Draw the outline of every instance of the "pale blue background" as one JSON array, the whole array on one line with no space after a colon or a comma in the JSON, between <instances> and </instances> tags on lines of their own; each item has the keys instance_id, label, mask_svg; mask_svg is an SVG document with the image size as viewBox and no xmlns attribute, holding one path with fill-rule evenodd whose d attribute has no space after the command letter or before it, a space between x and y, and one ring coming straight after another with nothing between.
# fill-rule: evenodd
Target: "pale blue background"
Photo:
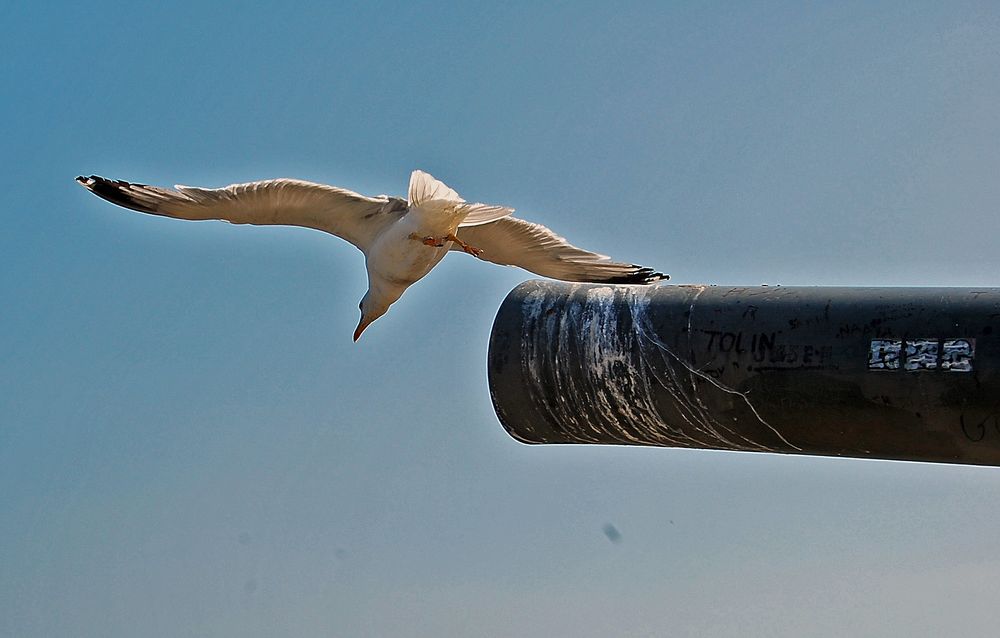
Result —
<instances>
[{"instance_id":1,"label":"pale blue background","mask_svg":"<svg viewBox=\"0 0 1000 638\"><path fill-rule=\"evenodd\" d=\"M452 255L354 344L350 341L365 283L361 255L344 242L307 230L184 223L123 211L91 196L72 181L81 172L152 183L210 185L290 175L374 193L403 194L410 169L427 169L470 199L508 204L588 247L665 270L679 283L997 285L1000 280L1000 7L995 3L620 3L340 4L160 3L22 2L5 8L0 34L3 205L0 241L0 636L227 636L994 635L1000 620L1000 473L994 469L674 450L522 446L503 433L489 402L485 371L487 337L499 302L527 274Z\"/></svg>"}]
</instances>

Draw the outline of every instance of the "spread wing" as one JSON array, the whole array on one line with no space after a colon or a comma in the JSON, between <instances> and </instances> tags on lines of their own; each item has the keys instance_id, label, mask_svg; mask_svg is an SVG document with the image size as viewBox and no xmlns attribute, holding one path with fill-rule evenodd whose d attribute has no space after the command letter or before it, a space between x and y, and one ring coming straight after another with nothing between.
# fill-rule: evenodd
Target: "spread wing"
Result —
<instances>
[{"instance_id":1,"label":"spread wing","mask_svg":"<svg viewBox=\"0 0 1000 638\"><path fill-rule=\"evenodd\" d=\"M364 251L384 225L390 223L406 212L407 206L404 200L383 196L372 198L344 189L295 179L278 179L231 185L223 188L209 189L180 186L170 189L92 176L76 178L78 182L96 195L118 205L141 212L188 220L223 220L238 224L301 226L321 230L343 238Z\"/></svg>"},{"instance_id":2,"label":"spread wing","mask_svg":"<svg viewBox=\"0 0 1000 638\"><path fill-rule=\"evenodd\" d=\"M516 266L545 277L574 282L646 284L670 278L647 267L612 261L609 257L575 247L543 225L508 216L492 222L474 226L460 226L457 236L472 247L482 250L481 259L503 265ZM452 250L463 250L460 246L453 245Z\"/></svg>"}]
</instances>

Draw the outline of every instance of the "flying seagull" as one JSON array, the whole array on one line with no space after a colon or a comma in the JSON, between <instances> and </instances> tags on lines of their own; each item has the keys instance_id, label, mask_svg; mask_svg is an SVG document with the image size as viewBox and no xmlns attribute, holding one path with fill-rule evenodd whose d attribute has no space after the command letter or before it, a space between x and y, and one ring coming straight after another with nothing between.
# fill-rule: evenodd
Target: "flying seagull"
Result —
<instances>
[{"instance_id":1,"label":"flying seagull","mask_svg":"<svg viewBox=\"0 0 1000 638\"><path fill-rule=\"evenodd\" d=\"M371 323L382 316L410 285L421 279L451 250L461 250L485 261L522 268L545 277L574 282L649 284L669 277L642 266L611 261L609 257L577 248L544 226L511 216L513 208L466 202L453 190L424 171L416 170L411 173L407 199L383 195L369 197L342 188L294 179L277 179L238 184L216 189L180 186L170 189L92 176L75 178L81 185L105 200L136 211L187 220L223 220L238 224L301 226L321 230L349 241L365 254L369 288L360 303L361 318L354 335L355 342Z\"/></svg>"}]
</instances>

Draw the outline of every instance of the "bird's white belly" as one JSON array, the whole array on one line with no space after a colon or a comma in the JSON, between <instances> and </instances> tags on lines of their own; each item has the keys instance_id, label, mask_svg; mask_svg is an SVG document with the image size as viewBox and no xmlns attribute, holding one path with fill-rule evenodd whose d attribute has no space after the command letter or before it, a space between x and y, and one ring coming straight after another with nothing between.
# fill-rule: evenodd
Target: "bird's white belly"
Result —
<instances>
[{"instance_id":1,"label":"bird's white belly","mask_svg":"<svg viewBox=\"0 0 1000 638\"><path fill-rule=\"evenodd\" d=\"M410 285L426 275L448 252L452 242L446 242L441 248L425 245L420 238L431 236L439 238L449 233L450 229L432 228L425 224L421 224L411 215L407 215L390 227L375 241L366 254L367 263L369 271L392 283L403 285Z\"/></svg>"}]
</instances>

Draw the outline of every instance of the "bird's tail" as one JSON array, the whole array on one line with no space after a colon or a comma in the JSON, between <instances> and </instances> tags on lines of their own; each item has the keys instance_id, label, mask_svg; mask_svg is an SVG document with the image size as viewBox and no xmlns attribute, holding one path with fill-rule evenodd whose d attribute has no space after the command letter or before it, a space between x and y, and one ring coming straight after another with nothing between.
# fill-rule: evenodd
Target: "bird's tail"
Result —
<instances>
[{"instance_id":1,"label":"bird's tail","mask_svg":"<svg viewBox=\"0 0 1000 638\"><path fill-rule=\"evenodd\" d=\"M514 212L514 208L478 203L467 203L454 190L424 171L414 170L411 175L408 191L409 202L411 206L418 206L434 200L451 203L460 204L453 210L462 219L460 226L467 227L491 222L510 215Z\"/></svg>"}]
</instances>

